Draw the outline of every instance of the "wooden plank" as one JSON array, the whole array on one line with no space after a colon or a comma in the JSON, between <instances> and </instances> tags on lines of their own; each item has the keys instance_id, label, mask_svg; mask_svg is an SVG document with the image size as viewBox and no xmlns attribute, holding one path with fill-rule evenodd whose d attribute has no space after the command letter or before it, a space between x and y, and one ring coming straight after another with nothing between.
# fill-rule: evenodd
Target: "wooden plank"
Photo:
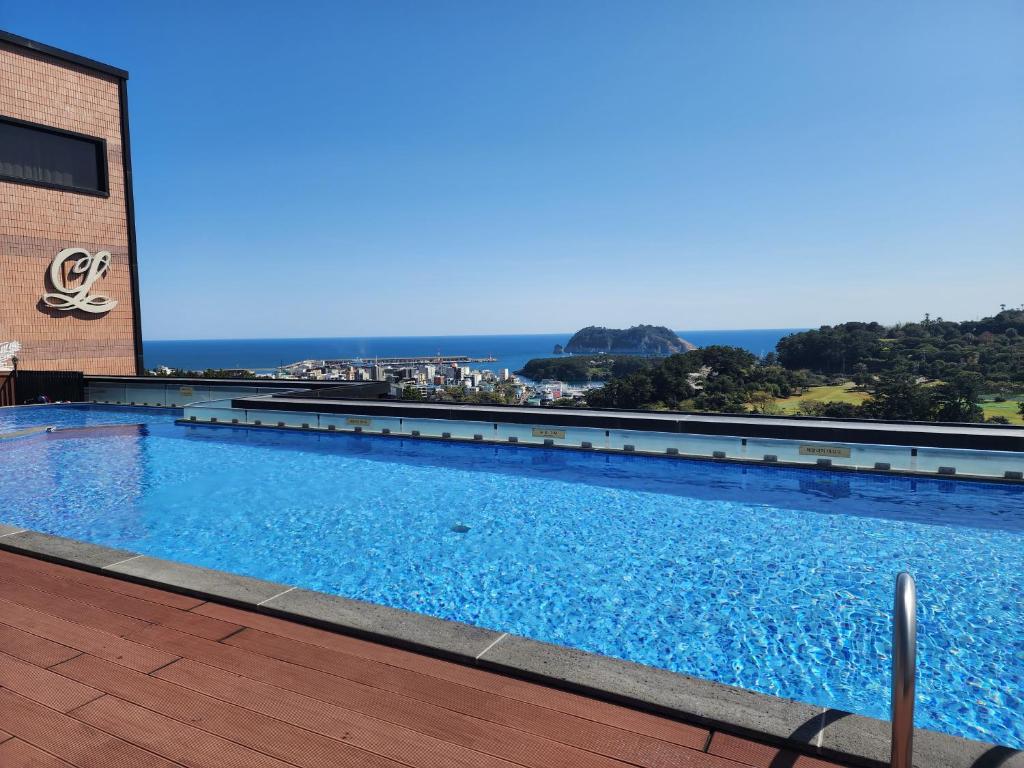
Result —
<instances>
[{"instance_id":1,"label":"wooden plank","mask_svg":"<svg viewBox=\"0 0 1024 768\"><path fill-rule=\"evenodd\" d=\"M708 752L754 768L815 768L840 768L839 764L785 750L721 732L715 732L710 742Z\"/></svg>"},{"instance_id":2,"label":"wooden plank","mask_svg":"<svg viewBox=\"0 0 1024 768\"><path fill-rule=\"evenodd\" d=\"M204 600L189 596L178 594L168 590L143 585L108 575L100 574L69 566L59 564L26 555L0 550L0 566L16 562L54 576L166 605L186 611L202 604Z\"/></svg>"},{"instance_id":3,"label":"wooden plank","mask_svg":"<svg viewBox=\"0 0 1024 768\"><path fill-rule=\"evenodd\" d=\"M472 750L401 726L333 705L305 695L247 678L187 659L183 659L155 672L154 676L203 693L331 737L343 734L347 742L417 768L434 768L438 766L461 768L484 766L491 768L505 768L513 764L497 757Z\"/></svg>"},{"instance_id":4,"label":"wooden plank","mask_svg":"<svg viewBox=\"0 0 1024 768\"><path fill-rule=\"evenodd\" d=\"M716 732L703 753L707 730L571 693L252 612L209 603L0 550L0 725L0 766L188 765L193 766L330 766L504 768L546 765L665 768L774 768L782 761L794 768L839 768L838 764Z\"/></svg>"},{"instance_id":5,"label":"wooden plank","mask_svg":"<svg viewBox=\"0 0 1024 768\"><path fill-rule=\"evenodd\" d=\"M462 714L530 733L646 768L661 768L676 765L689 757L688 752L703 748L709 732L694 728L694 738L689 746L681 746L525 702L500 696L438 678L320 647L301 643L257 630L247 629L227 639L225 643L266 656L331 674L371 687L397 693Z\"/></svg>"},{"instance_id":6,"label":"wooden plank","mask_svg":"<svg viewBox=\"0 0 1024 768\"><path fill-rule=\"evenodd\" d=\"M120 636L126 635L143 627L150 623L126 615L109 611L92 605L38 589L9 578L5 572L0 578L0 599L60 617L71 618L77 623Z\"/></svg>"},{"instance_id":7,"label":"wooden plank","mask_svg":"<svg viewBox=\"0 0 1024 768\"><path fill-rule=\"evenodd\" d=\"M0 722L10 724L0 737L0 765L37 764L41 766L131 764L206 766L354 766L432 768L437 765L479 768L634 765L649 768L774 768L781 759L795 768L837 768L835 764L720 733L714 734L706 753L701 750L708 734L703 729L489 672L246 611L210 604L192 605L189 611L71 578L59 566L16 556L0 562L0 628Z\"/></svg>"},{"instance_id":8,"label":"wooden plank","mask_svg":"<svg viewBox=\"0 0 1024 768\"><path fill-rule=\"evenodd\" d=\"M71 764L19 739L12 739L0 744L0 765L4 768L74 768Z\"/></svg>"},{"instance_id":9,"label":"wooden plank","mask_svg":"<svg viewBox=\"0 0 1024 768\"><path fill-rule=\"evenodd\" d=\"M142 671L147 672L174 661L177 657L105 632L0 599L0 623L58 642L63 645Z\"/></svg>"},{"instance_id":10,"label":"wooden plank","mask_svg":"<svg viewBox=\"0 0 1024 768\"><path fill-rule=\"evenodd\" d=\"M99 697L100 691L10 656L0 653L0 687L6 688L34 701L57 711L66 712Z\"/></svg>"},{"instance_id":11,"label":"wooden plank","mask_svg":"<svg viewBox=\"0 0 1024 768\"><path fill-rule=\"evenodd\" d=\"M160 623L179 630L211 639L220 639L238 630L241 626L215 618L158 603L43 572L25 562L25 557L12 561L2 562L3 574L0 578L0 584L11 586L15 583L67 599L75 600L99 608L149 623ZM42 606L29 603L29 607L39 608ZM3 587L0 587L0 597L4 596Z\"/></svg>"},{"instance_id":12,"label":"wooden plank","mask_svg":"<svg viewBox=\"0 0 1024 768\"><path fill-rule=\"evenodd\" d=\"M71 712L71 716L98 729L190 768L286 768L286 763L243 746L113 697L105 696Z\"/></svg>"},{"instance_id":13,"label":"wooden plank","mask_svg":"<svg viewBox=\"0 0 1024 768\"><path fill-rule=\"evenodd\" d=\"M683 746L701 748L710 735L706 729L655 715L492 672L431 657L258 613L210 602L196 607L193 612L307 643L339 651L428 675L521 701L527 702Z\"/></svg>"},{"instance_id":14,"label":"wooden plank","mask_svg":"<svg viewBox=\"0 0 1024 768\"><path fill-rule=\"evenodd\" d=\"M398 768L400 763L368 752L354 745L347 730L336 731L334 735L345 738L344 742L319 734L254 711L194 691L87 655L83 655L57 667L54 671L87 685L94 686L115 697L237 743L261 753L307 768L346 768L357 765L369 768Z\"/></svg>"},{"instance_id":15,"label":"wooden plank","mask_svg":"<svg viewBox=\"0 0 1024 768\"><path fill-rule=\"evenodd\" d=\"M0 687L0 721L5 729L20 739L81 768L110 768L116 766L147 768L173 768L174 763L137 747L69 716L57 712Z\"/></svg>"},{"instance_id":16,"label":"wooden plank","mask_svg":"<svg viewBox=\"0 0 1024 768\"><path fill-rule=\"evenodd\" d=\"M50 640L0 623L0 651L40 667L47 667L78 655L81 651L54 642Z\"/></svg>"},{"instance_id":17,"label":"wooden plank","mask_svg":"<svg viewBox=\"0 0 1024 768\"><path fill-rule=\"evenodd\" d=\"M585 768L621 768L623 762L531 734L441 708L425 702L367 686L229 646L153 625L131 636L137 641L178 655L350 709L441 739L534 768L549 768L553 765Z\"/></svg>"}]
</instances>

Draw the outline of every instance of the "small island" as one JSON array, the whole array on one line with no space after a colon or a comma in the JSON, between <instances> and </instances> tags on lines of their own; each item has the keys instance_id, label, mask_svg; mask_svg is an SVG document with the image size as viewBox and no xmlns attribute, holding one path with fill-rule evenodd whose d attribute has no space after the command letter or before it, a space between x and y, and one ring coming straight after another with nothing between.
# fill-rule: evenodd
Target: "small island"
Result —
<instances>
[{"instance_id":1,"label":"small island","mask_svg":"<svg viewBox=\"0 0 1024 768\"><path fill-rule=\"evenodd\" d=\"M697 347L679 336L674 331L662 326L638 325L627 329L616 329L594 326L584 328L574 334L564 348L564 352L570 354L615 354L660 357L693 350Z\"/></svg>"},{"instance_id":2,"label":"small island","mask_svg":"<svg viewBox=\"0 0 1024 768\"><path fill-rule=\"evenodd\" d=\"M534 380L553 379L571 382L599 382L626 375L652 367L660 358L693 350L697 347L664 326L638 325L627 329L615 329L593 326L586 327L575 333L566 345L556 344L553 352L560 357L531 359L517 373Z\"/></svg>"}]
</instances>

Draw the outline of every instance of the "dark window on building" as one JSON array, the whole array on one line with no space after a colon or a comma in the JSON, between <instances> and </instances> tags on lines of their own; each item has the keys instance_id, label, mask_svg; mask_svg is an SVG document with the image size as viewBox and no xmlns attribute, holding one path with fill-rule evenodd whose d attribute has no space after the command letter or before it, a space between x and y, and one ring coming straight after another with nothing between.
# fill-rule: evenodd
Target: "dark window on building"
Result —
<instances>
[{"instance_id":1,"label":"dark window on building","mask_svg":"<svg viewBox=\"0 0 1024 768\"><path fill-rule=\"evenodd\" d=\"M108 193L105 140L99 139L24 122L0 116L0 179L36 185L104 195Z\"/></svg>"}]
</instances>

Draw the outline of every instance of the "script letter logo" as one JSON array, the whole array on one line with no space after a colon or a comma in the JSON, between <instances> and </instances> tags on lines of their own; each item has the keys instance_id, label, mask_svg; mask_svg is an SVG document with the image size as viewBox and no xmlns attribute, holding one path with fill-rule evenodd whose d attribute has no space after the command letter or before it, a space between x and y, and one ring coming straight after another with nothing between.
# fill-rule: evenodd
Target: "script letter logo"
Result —
<instances>
[{"instance_id":1,"label":"script letter logo","mask_svg":"<svg viewBox=\"0 0 1024 768\"><path fill-rule=\"evenodd\" d=\"M59 251L50 267L49 276L54 292L44 294L41 301L51 309L65 311L79 310L93 314L103 314L114 308L118 302L107 296L99 294L89 295L93 285L108 272L111 256L110 251L100 251L93 255L83 248L73 247ZM64 270L65 263L75 258L68 276L83 276L82 282L71 287L65 283Z\"/></svg>"}]
</instances>

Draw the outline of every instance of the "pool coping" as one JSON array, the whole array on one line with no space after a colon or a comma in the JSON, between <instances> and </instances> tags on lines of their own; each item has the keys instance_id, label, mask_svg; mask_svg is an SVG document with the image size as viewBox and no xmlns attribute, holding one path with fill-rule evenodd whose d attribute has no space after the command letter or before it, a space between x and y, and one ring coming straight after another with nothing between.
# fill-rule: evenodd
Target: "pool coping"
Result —
<instances>
[{"instance_id":1,"label":"pool coping","mask_svg":"<svg viewBox=\"0 0 1024 768\"><path fill-rule=\"evenodd\" d=\"M755 692L662 669L400 609L157 558L0 523L0 549L238 607L513 676L746 737L751 737L802 753L873 768L889 763L889 722ZM932 768L1024 768L1024 751L919 728L914 731L915 764Z\"/></svg>"}]
</instances>

